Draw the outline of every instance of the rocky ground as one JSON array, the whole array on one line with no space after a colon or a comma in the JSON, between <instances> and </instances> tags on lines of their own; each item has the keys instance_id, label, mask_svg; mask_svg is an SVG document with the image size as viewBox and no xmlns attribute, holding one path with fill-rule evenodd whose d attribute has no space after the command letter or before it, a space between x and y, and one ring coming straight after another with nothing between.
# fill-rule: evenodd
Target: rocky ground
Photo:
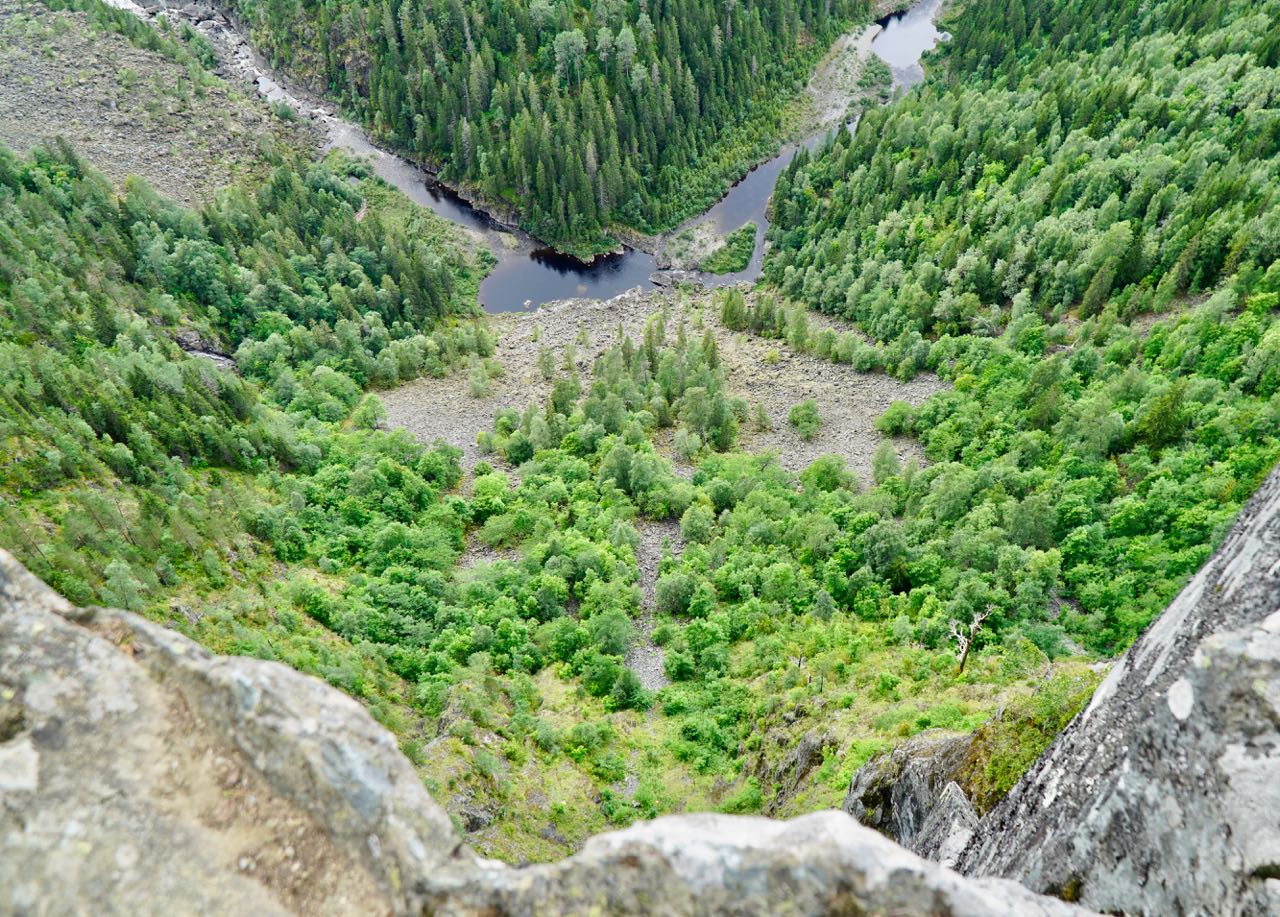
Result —
<instances>
[{"instance_id":1,"label":"rocky ground","mask_svg":"<svg viewBox=\"0 0 1280 917\"><path fill-rule=\"evenodd\" d=\"M591 839L580 853L557 863L515 869L478 857L465 845L388 733L356 702L322 682L274 662L212 655L174 632L122 611L73 608L0 551L0 914L145 913L537 915L548 914L770 914L889 913L911 917L1001 915L1067 915L1083 912L1000 879L967 879L910 853L840 812L819 813L789 822L718 815L669 817Z\"/></svg>"},{"instance_id":2,"label":"rocky ground","mask_svg":"<svg viewBox=\"0 0 1280 917\"><path fill-rule=\"evenodd\" d=\"M673 521L641 520L636 524L642 540L636 552L636 559L639 567L642 598L641 616L636 621L637 635L626 656L626 664L637 674L643 687L653 692L670 683L664 671L664 654L662 649L653 642L655 595L658 570L664 543L669 543L673 555L678 556L683 548L679 525Z\"/></svg>"},{"instance_id":3,"label":"rocky ground","mask_svg":"<svg viewBox=\"0 0 1280 917\"><path fill-rule=\"evenodd\" d=\"M872 43L882 27L874 23L860 31L841 36L817 67L805 91L815 112L817 123L824 128L836 125L849 115L851 106L864 94L859 82L865 61L872 52Z\"/></svg>"},{"instance_id":4,"label":"rocky ground","mask_svg":"<svg viewBox=\"0 0 1280 917\"><path fill-rule=\"evenodd\" d=\"M708 327L714 331L733 391L752 405L763 404L773 429L760 431L745 423L740 436L740 447L754 452L775 451L783 467L798 472L822 454L842 455L864 481L870 479L872 458L882 438L873 423L895 399L919 404L946 386L939 378L923 374L905 383L884 375L860 373L849 367L794 351L784 342L728 332L719 324L711 295L656 290L626 293L609 301L569 300L526 313L493 317L492 327L501 337L495 356L505 373L492 381L490 395L479 399L468 397L467 372L460 370L444 379L422 379L383 394L390 426L406 428L425 443L439 439L464 450L464 465L469 467L481 457L475 441L479 432L490 429L497 410L544 403L551 387L537 369L539 350L550 347L561 365L568 345L574 345L577 369L587 379L594 359L616 340L620 329L639 341L646 320L664 308L668 311L668 336L673 339L681 320L698 336ZM824 423L812 441L803 441L786 422L790 407L810 397L816 401ZM894 441L901 461L924 460L918 445L910 439Z\"/></svg>"},{"instance_id":5,"label":"rocky ground","mask_svg":"<svg viewBox=\"0 0 1280 917\"><path fill-rule=\"evenodd\" d=\"M200 71L195 74L160 54L135 47L123 36L92 27L84 13L58 12L19 0L0 0L0 141L21 153L61 136L118 186L130 175L140 175L163 194L189 204L201 202L242 174L261 167L262 143L310 146L317 140L309 127L281 119L239 90Z\"/></svg>"},{"instance_id":6,"label":"rocky ground","mask_svg":"<svg viewBox=\"0 0 1280 917\"><path fill-rule=\"evenodd\" d=\"M1280 912L1280 474L1274 471L1244 508L1214 555L1114 667L1087 707L1012 790L980 823L956 863L969 875L1001 875L1104 911L1150 914L1197 913L1259 915Z\"/></svg>"},{"instance_id":7,"label":"rocky ground","mask_svg":"<svg viewBox=\"0 0 1280 917\"><path fill-rule=\"evenodd\" d=\"M680 271L696 271L702 262L725 243L727 233L722 230L718 222L711 218L706 218L680 229L664 239L658 257L658 263L661 268Z\"/></svg>"}]
</instances>

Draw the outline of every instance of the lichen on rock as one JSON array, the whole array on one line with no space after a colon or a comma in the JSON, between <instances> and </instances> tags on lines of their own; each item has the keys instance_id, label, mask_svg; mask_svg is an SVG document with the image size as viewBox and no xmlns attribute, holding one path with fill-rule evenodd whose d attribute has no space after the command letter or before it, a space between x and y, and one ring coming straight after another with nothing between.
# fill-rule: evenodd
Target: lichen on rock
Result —
<instances>
[{"instance_id":1,"label":"lichen on rock","mask_svg":"<svg viewBox=\"0 0 1280 917\"><path fill-rule=\"evenodd\" d=\"M1006 798L982 820L957 865L968 874L1013 878L1037 890L1078 900L1100 910L1129 913L1273 914L1280 912L1280 472L1273 473L1247 505L1219 550L1113 669L1089 705Z\"/></svg>"}]
</instances>

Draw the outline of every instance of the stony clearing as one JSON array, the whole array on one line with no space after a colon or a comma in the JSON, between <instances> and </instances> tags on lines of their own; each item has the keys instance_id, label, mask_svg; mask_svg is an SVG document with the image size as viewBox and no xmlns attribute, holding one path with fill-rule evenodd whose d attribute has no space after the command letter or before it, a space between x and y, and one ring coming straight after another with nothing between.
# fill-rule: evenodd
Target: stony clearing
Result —
<instances>
[{"instance_id":1,"label":"stony clearing","mask_svg":"<svg viewBox=\"0 0 1280 917\"><path fill-rule=\"evenodd\" d=\"M872 52L872 42L883 28L874 22L859 32L845 34L838 39L817 67L806 89L808 100L813 107L817 124L822 128L834 126L849 116L851 107L864 95L860 80L865 62Z\"/></svg>"},{"instance_id":2,"label":"stony clearing","mask_svg":"<svg viewBox=\"0 0 1280 917\"><path fill-rule=\"evenodd\" d=\"M695 221L664 239L659 255L659 266L663 269L696 271L700 264L718 248L724 245L727 233L721 229L719 222L713 218L696 218Z\"/></svg>"},{"instance_id":3,"label":"stony clearing","mask_svg":"<svg viewBox=\"0 0 1280 917\"><path fill-rule=\"evenodd\" d=\"M118 187L131 175L139 175L164 195L187 204L198 204L245 173L262 167L262 144L314 147L316 140L308 126L278 118L265 106L220 80L196 79L186 67L154 52L137 48L121 35L95 27L83 13L58 12L16 0L0 0L0 141L21 154L62 137Z\"/></svg>"},{"instance_id":4,"label":"stony clearing","mask_svg":"<svg viewBox=\"0 0 1280 917\"><path fill-rule=\"evenodd\" d=\"M467 469L482 457L475 443L478 433L491 429L494 416L500 409L543 405L552 385L540 374L537 363L541 348L555 353L557 368L564 364L566 349L572 344L577 370L586 381L595 358L616 340L620 332L638 341L648 318L666 309L668 339L674 339L682 320L688 333L701 336L708 327L714 332L733 392L753 406L763 404L773 429L761 432L744 423L740 434L739 447L752 452L776 451L781 466L798 472L822 454L842 455L864 481L870 480L872 457L883 438L873 424L895 399L918 405L947 385L933 375L923 374L906 383L881 374L859 373L852 368L792 350L786 342L730 332L720 326L711 295L666 290L630 291L608 301L566 300L531 312L492 317L490 326L500 337L495 356L505 372L493 380L488 397L470 398L465 369L441 379L423 378L382 394L390 426L404 428L426 443L441 440L462 449ZM812 441L803 441L786 422L790 407L810 397L817 403L823 424ZM924 460L920 449L913 439L894 440L901 461Z\"/></svg>"}]
</instances>

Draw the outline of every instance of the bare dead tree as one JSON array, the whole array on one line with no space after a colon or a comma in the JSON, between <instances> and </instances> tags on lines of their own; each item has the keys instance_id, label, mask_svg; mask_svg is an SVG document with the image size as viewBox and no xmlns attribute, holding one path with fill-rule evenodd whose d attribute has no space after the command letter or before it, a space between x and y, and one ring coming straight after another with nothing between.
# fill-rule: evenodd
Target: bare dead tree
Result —
<instances>
[{"instance_id":1,"label":"bare dead tree","mask_svg":"<svg viewBox=\"0 0 1280 917\"><path fill-rule=\"evenodd\" d=\"M974 639L981 626L994 610L994 606L988 604L982 611L975 613L971 622L965 625L955 619L950 620L950 635L957 643L957 654L959 662L958 675L963 673Z\"/></svg>"}]
</instances>

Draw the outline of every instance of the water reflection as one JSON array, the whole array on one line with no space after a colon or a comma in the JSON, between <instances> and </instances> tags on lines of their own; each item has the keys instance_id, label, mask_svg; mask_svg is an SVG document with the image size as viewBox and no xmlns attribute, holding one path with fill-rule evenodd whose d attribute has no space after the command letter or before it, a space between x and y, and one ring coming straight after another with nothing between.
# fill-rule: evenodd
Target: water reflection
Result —
<instances>
[{"instance_id":1,"label":"water reflection","mask_svg":"<svg viewBox=\"0 0 1280 917\"><path fill-rule=\"evenodd\" d=\"M906 11L880 20L883 30L875 39L872 46L873 52L889 65L894 77L895 85L908 88L924 81L924 72L920 60L924 53L934 48L943 37L935 25L935 18L943 0L923 0Z\"/></svg>"}]
</instances>

